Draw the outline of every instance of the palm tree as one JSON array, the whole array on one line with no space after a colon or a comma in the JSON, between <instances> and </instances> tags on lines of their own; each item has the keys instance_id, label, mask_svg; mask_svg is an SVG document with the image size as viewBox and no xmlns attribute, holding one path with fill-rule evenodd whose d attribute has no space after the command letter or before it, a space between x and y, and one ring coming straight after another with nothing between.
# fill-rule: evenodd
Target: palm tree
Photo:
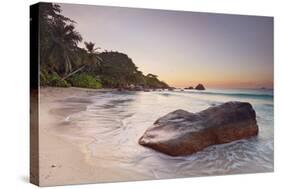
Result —
<instances>
[{"instance_id":1,"label":"palm tree","mask_svg":"<svg viewBox=\"0 0 281 189\"><path fill-rule=\"evenodd\" d=\"M86 48L88 52L88 59L86 63L86 64L90 65L95 66L99 65L102 61L101 56L100 58L98 50L102 48L98 47L95 48L95 43L89 42L84 42Z\"/></svg>"},{"instance_id":2,"label":"palm tree","mask_svg":"<svg viewBox=\"0 0 281 189\"><path fill-rule=\"evenodd\" d=\"M89 42L84 42L85 46L89 53L95 53L97 50L102 49L100 47L94 48L95 47L95 43Z\"/></svg>"},{"instance_id":3,"label":"palm tree","mask_svg":"<svg viewBox=\"0 0 281 189\"><path fill-rule=\"evenodd\" d=\"M63 77L62 80L64 80L77 73L81 71L87 67L88 66L92 69L94 67L99 65L102 61L101 57L99 57L97 50L100 49L99 47L95 48L95 43L89 42L84 42L85 45L88 52L87 53L81 66L72 72L71 72Z\"/></svg>"},{"instance_id":4,"label":"palm tree","mask_svg":"<svg viewBox=\"0 0 281 189\"><path fill-rule=\"evenodd\" d=\"M51 25L51 36L52 42L53 44L51 50L50 48L51 53L55 53L55 54L57 61L55 61L53 66L58 73L64 72L63 73L63 75L66 75L72 72L72 65L71 60L70 58L75 51L77 47L78 41L79 43L82 39L81 35L77 32L75 31L74 26L73 24L66 24L65 22L58 20L58 21Z\"/></svg>"},{"instance_id":5,"label":"palm tree","mask_svg":"<svg viewBox=\"0 0 281 189\"><path fill-rule=\"evenodd\" d=\"M61 10L59 5L50 3L41 3L40 6L39 16L40 18L40 59L40 64L45 66L46 64L46 68L50 62L49 58L54 49L57 45L56 41L57 42L56 38L60 38L57 36L56 29L60 29L58 27L59 25L61 30L65 30L61 28L63 27L67 27L64 29L74 31L74 26L66 23L74 24L74 21L60 14ZM82 39L80 35L79 35L75 37L77 37L81 40ZM77 31L76 34L78 34Z\"/></svg>"}]
</instances>

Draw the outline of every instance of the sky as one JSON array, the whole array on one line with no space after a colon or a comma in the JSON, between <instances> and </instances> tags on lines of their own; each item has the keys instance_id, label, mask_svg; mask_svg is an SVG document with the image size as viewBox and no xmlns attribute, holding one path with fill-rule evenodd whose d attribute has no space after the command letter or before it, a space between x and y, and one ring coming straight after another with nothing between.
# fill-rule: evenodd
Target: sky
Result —
<instances>
[{"instance_id":1,"label":"sky","mask_svg":"<svg viewBox=\"0 0 281 189\"><path fill-rule=\"evenodd\" d=\"M88 5L60 4L63 15L70 18L76 22L75 26L77 30L83 37L83 41L78 45L82 47L85 41L92 41L103 50L110 50L122 52L128 55L144 74L151 73L158 75L159 79L164 81L171 86L178 87L185 87L194 86L201 83L210 88L258 88L262 87L273 88L273 17L249 16L219 14L199 13L183 11L173 11L131 8L109 7Z\"/></svg>"}]
</instances>

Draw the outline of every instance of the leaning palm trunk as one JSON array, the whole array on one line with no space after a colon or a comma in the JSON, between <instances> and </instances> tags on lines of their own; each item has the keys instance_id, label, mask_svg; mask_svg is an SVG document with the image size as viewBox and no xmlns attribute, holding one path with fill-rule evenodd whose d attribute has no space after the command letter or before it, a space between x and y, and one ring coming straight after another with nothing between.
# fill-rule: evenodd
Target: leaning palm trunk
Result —
<instances>
[{"instance_id":1,"label":"leaning palm trunk","mask_svg":"<svg viewBox=\"0 0 281 189\"><path fill-rule=\"evenodd\" d=\"M84 65L74 71L63 77L61 80L64 80L68 78L78 72L82 70L83 70L83 68L87 65Z\"/></svg>"},{"instance_id":2,"label":"leaning palm trunk","mask_svg":"<svg viewBox=\"0 0 281 189\"><path fill-rule=\"evenodd\" d=\"M68 74L63 77L62 80L64 80L68 78L76 73L81 71L85 68L87 64L90 64L88 63L85 64L79 68ZM95 58L93 61L95 62L92 64L96 65L100 65L98 64L103 61L102 60L99 56L97 56L94 54L90 54L93 56L94 55L94 59ZM66 54L66 62L68 62L70 66L71 66L69 58ZM72 71L72 68L73 67L70 67L71 70L69 71Z\"/></svg>"},{"instance_id":3,"label":"leaning palm trunk","mask_svg":"<svg viewBox=\"0 0 281 189\"><path fill-rule=\"evenodd\" d=\"M65 64L64 68L65 66L65 76L67 73L71 73L72 71L72 66L68 55L66 51L64 51L64 56Z\"/></svg>"}]
</instances>

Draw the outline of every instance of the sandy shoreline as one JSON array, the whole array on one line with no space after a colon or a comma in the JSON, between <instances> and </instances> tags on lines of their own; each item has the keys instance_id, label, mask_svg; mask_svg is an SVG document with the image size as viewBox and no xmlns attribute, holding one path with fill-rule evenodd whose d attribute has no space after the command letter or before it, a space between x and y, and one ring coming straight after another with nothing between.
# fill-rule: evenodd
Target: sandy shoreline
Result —
<instances>
[{"instance_id":1,"label":"sandy shoreline","mask_svg":"<svg viewBox=\"0 0 281 189\"><path fill-rule=\"evenodd\" d=\"M48 88L40 88L40 110L39 114L40 116L39 121L40 125L39 130L39 135L40 139L39 146L40 151L39 154L39 166L40 170L39 173L40 177L39 181L41 186L60 185L68 184L87 183L99 182L120 181L125 179L130 180L134 180L134 176L124 170L114 170L108 165L104 166L101 160L95 160L91 159L89 150L87 148L87 144L92 140L70 139L60 134L63 133L65 128L61 124L67 114L77 111L81 111L86 107L80 106L76 109L64 109L63 104L61 100L67 97L74 96L82 96L87 94L87 92L110 91L112 89L102 89L98 90L74 88ZM60 132L57 131L59 127Z\"/></svg>"},{"instance_id":2,"label":"sandy shoreline","mask_svg":"<svg viewBox=\"0 0 281 189\"><path fill-rule=\"evenodd\" d=\"M272 112L271 106L259 106L253 101L257 108L257 113L259 117L260 131L258 139L245 140L222 145L216 145L189 156L178 158L172 158L138 145L137 141L147 128L159 117L178 108L194 111L205 109L213 102L206 102L204 96L194 100L194 95L184 93L180 95L171 93L167 102L167 96L159 93L139 93L135 95L119 93L105 93L113 90L107 89L96 90L75 88L40 88L39 136L40 140L39 145L40 152L39 163L40 186L72 184L127 181L154 179L162 179L186 177L264 172L273 171L273 146L271 122L261 119L263 115L272 116L263 110L266 108ZM230 96L225 96L223 100L229 100ZM165 105L160 108L154 104Z\"/></svg>"}]
</instances>

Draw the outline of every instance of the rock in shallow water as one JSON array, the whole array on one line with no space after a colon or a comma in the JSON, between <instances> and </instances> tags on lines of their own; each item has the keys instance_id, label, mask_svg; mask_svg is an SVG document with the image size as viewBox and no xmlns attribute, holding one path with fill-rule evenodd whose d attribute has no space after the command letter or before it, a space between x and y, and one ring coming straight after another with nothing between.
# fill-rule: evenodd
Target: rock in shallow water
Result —
<instances>
[{"instance_id":1,"label":"rock in shallow water","mask_svg":"<svg viewBox=\"0 0 281 189\"><path fill-rule=\"evenodd\" d=\"M201 150L210 145L226 143L241 139L249 138L249 137L258 135L258 128L256 120L256 115L254 110L250 104L245 102L228 102L215 107L211 107L198 113L192 113L180 109L172 112L160 118L154 123L152 127L148 128L139 140L139 144L169 155L174 156L188 155Z\"/></svg>"},{"instance_id":2,"label":"rock in shallow water","mask_svg":"<svg viewBox=\"0 0 281 189\"><path fill-rule=\"evenodd\" d=\"M203 84L199 84L194 88L197 90L205 90L205 86L204 88Z\"/></svg>"}]
</instances>

